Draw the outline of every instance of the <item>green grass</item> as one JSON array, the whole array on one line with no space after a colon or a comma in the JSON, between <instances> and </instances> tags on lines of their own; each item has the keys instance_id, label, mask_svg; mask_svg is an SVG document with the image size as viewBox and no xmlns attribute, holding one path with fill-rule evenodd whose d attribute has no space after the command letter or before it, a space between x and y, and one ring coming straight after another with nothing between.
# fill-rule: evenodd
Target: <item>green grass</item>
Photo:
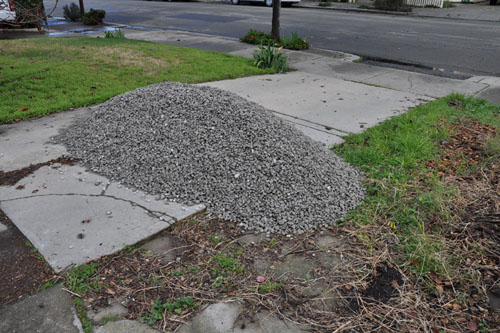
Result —
<instances>
[{"instance_id":1,"label":"green grass","mask_svg":"<svg viewBox=\"0 0 500 333\"><path fill-rule=\"evenodd\" d=\"M258 292L263 294L267 293L271 293L275 291L278 288L284 285L282 284L284 283L273 283L269 281L266 281L266 282L258 286Z\"/></svg>"},{"instance_id":2,"label":"green grass","mask_svg":"<svg viewBox=\"0 0 500 333\"><path fill-rule=\"evenodd\" d=\"M453 8L457 6L453 3L448 1L444 1L443 3L443 7L441 8Z\"/></svg>"},{"instance_id":3,"label":"green grass","mask_svg":"<svg viewBox=\"0 0 500 333\"><path fill-rule=\"evenodd\" d=\"M186 310L194 308L200 305L200 302L195 302L192 297L184 297L178 298L172 302L163 303L159 300L155 301L153 305L150 310L151 315L142 317L142 321L152 325L158 321L163 319L163 312L165 311L179 315Z\"/></svg>"},{"instance_id":4,"label":"green grass","mask_svg":"<svg viewBox=\"0 0 500 333\"><path fill-rule=\"evenodd\" d=\"M432 170L426 169L426 162L439 159L439 142L448 138L450 134L446 127L436 126L441 119L457 122L471 118L496 127L500 125L499 111L500 107L488 105L485 101L468 98L458 95L454 95L418 107L402 115L389 120L360 134L348 136L345 143L333 149L348 162L358 167L365 174L367 193L365 202L348 216L347 223L362 225L373 223L387 225L393 229L406 256L406 263L413 262L418 273L446 271L446 258L442 257L444 243L437 230L432 230L428 224L431 219L449 220L453 218L447 203L454 199L455 191L453 187L443 185L438 175ZM360 235L360 239L368 246L372 247L370 235ZM459 101L460 108L449 107L447 101ZM491 141L492 152L497 152L497 142Z\"/></svg>"},{"instance_id":5,"label":"green grass","mask_svg":"<svg viewBox=\"0 0 500 333\"><path fill-rule=\"evenodd\" d=\"M177 81L187 83L197 83L274 72L269 69L265 70L256 68L252 65L252 60L220 53L133 40L112 38L44 38L0 41L0 124L28 118L35 117L76 107L86 106L102 102L114 96L136 88L163 81Z\"/></svg>"},{"instance_id":6,"label":"green grass","mask_svg":"<svg viewBox=\"0 0 500 333\"><path fill-rule=\"evenodd\" d=\"M99 286L97 281L93 279L97 271L99 265L96 263L89 263L74 268L66 274L66 278L65 283L68 289L80 295L84 295L90 290L98 290Z\"/></svg>"}]
</instances>

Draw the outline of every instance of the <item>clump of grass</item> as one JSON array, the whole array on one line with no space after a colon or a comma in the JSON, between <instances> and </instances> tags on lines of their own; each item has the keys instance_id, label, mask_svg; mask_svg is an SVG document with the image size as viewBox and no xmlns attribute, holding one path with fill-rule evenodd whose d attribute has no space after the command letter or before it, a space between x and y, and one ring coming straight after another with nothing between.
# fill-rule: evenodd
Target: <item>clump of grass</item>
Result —
<instances>
[{"instance_id":1,"label":"clump of grass","mask_svg":"<svg viewBox=\"0 0 500 333\"><path fill-rule=\"evenodd\" d=\"M443 3L443 7L441 8L453 8L457 6L453 3L449 1L444 1Z\"/></svg>"},{"instance_id":2,"label":"clump of grass","mask_svg":"<svg viewBox=\"0 0 500 333\"><path fill-rule=\"evenodd\" d=\"M105 38L123 39L125 38L125 34L121 29L117 29L114 31L105 31Z\"/></svg>"},{"instance_id":3,"label":"clump of grass","mask_svg":"<svg viewBox=\"0 0 500 333\"><path fill-rule=\"evenodd\" d=\"M278 288L283 286L283 283L274 283L270 281L267 281L258 286L258 292L263 294L267 293L271 293L275 291Z\"/></svg>"},{"instance_id":4,"label":"clump of grass","mask_svg":"<svg viewBox=\"0 0 500 333\"><path fill-rule=\"evenodd\" d=\"M142 321L152 325L163 318L163 313L166 311L170 313L180 314L185 311L196 307L200 305L200 302L195 302L192 297L181 297L172 302L163 303L157 299L151 308L149 316L143 316Z\"/></svg>"},{"instance_id":5,"label":"clump of grass","mask_svg":"<svg viewBox=\"0 0 500 333\"><path fill-rule=\"evenodd\" d=\"M84 295L90 290L95 290L99 289L99 283L91 278L96 274L99 265L96 263L89 263L74 268L66 274L65 284L68 289L80 295Z\"/></svg>"},{"instance_id":6,"label":"clump of grass","mask_svg":"<svg viewBox=\"0 0 500 333\"><path fill-rule=\"evenodd\" d=\"M486 141L483 146L483 149L487 156L491 158L496 160L500 158L500 135L496 134L491 136L486 140Z\"/></svg>"}]
</instances>

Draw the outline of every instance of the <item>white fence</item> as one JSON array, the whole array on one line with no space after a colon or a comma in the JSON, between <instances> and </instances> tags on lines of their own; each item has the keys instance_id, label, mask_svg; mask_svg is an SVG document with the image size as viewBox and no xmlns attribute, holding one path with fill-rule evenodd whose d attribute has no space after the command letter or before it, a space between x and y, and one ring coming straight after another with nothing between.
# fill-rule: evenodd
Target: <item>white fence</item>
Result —
<instances>
[{"instance_id":1,"label":"white fence","mask_svg":"<svg viewBox=\"0 0 500 333\"><path fill-rule=\"evenodd\" d=\"M420 7L432 6L440 8L442 9L444 0L405 0L406 4L411 6Z\"/></svg>"}]
</instances>

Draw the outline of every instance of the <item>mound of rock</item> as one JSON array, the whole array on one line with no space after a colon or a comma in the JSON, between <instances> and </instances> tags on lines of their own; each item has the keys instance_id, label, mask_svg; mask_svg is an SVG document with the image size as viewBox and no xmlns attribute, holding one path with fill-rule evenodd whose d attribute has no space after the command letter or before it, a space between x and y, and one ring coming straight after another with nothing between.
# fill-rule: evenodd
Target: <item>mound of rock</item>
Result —
<instances>
[{"instance_id":1,"label":"mound of rock","mask_svg":"<svg viewBox=\"0 0 500 333\"><path fill-rule=\"evenodd\" d=\"M249 230L274 233L300 233L318 226L330 224L343 217L363 200L364 192L358 171L318 143L305 136L301 132L263 108L234 94L214 88L172 83L162 83L138 89L113 98L103 104L87 119L72 126L57 138L68 147L70 154L81 160L93 171L125 184L166 199L186 203L205 203L209 211L222 218L239 223Z\"/></svg>"}]
</instances>

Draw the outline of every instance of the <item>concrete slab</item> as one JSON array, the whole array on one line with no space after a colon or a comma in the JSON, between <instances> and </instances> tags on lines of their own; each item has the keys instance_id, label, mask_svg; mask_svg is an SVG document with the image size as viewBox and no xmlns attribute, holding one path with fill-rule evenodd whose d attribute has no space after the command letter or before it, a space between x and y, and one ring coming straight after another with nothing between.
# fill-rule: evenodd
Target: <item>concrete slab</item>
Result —
<instances>
[{"instance_id":1,"label":"concrete slab","mask_svg":"<svg viewBox=\"0 0 500 333\"><path fill-rule=\"evenodd\" d=\"M246 320L244 318L240 318L235 324L234 333L273 333L277 332L284 333L295 333L308 332L311 330L306 327L299 327L293 323L281 320L276 316L267 311L261 311L255 315L252 321Z\"/></svg>"},{"instance_id":2,"label":"concrete slab","mask_svg":"<svg viewBox=\"0 0 500 333\"><path fill-rule=\"evenodd\" d=\"M38 119L28 120L14 124L0 125L0 170L5 172L19 169L33 164L46 162L68 153L63 145L55 145L51 143L51 138L59 133L59 130L68 126L78 120L87 117L93 108L82 108L77 110L64 112L50 115Z\"/></svg>"},{"instance_id":3,"label":"concrete slab","mask_svg":"<svg viewBox=\"0 0 500 333\"><path fill-rule=\"evenodd\" d=\"M141 208L132 206L130 202L123 201L108 197L81 195L59 195L37 196L0 202L0 207L39 251L56 272L60 272L73 265L79 265L102 256L114 253L120 250L126 245L134 244L159 232L169 227L175 221L171 220L161 221L157 216L150 216L148 211Z\"/></svg>"},{"instance_id":4,"label":"concrete slab","mask_svg":"<svg viewBox=\"0 0 500 333\"><path fill-rule=\"evenodd\" d=\"M406 111L410 108L433 99L424 96L371 86L363 85L326 76L297 72L292 72L286 74L261 76L221 81L202 84L230 91L264 106L268 109L293 118L344 133L358 133L388 118Z\"/></svg>"},{"instance_id":5,"label":"concrete slab","mask_svg":"<svg viewBox=\"0 0 500 333\"><path fill-rule=\"evenodd\" d=\"M183 325L178 329L177 333L228 333L233 332L234 324L238 317L241 311L241 306L235 302L230 303L218 303L210 305L203 310L189 322Z\"/></svg>"},{"instance_id":6,"label":"concrete slab","mask_svg":"<svg viewBox=\"0 0 500 333\"><path fill-rule=\"evenodd\" d=\"M485 99L487 100L489 104L495 105L499 105L500 103L500 86L495 86L497 87L491 87L486 89L482 91L474 97Z\"/></svg>"},{"instance_id":7,"label":"concrete slab","mask_svg":"<svg viewBox=\"0 0 500 333\"><path fill-rule=\"evenodd\" d=\"M455 92L470 95L482 90L490 84L491 78L480 77L475 80L462 80L454 79L384 67L375 66L368 64L352 62L350 58L343 59L321 58L310 61L306 61L294 64L294 67L305 72L332 77L363 84L370 85L437 98L445 96Z\"/></svg>"},{"instance_id":8,"label":"concrete slab","mask_svg":"<svg viewBox=\"0 0 500 333\"><path fill-rule=\"evenodd\" d=\"M92 333L154 333L159 331L153 329L149 326L145 324L140 323L136 321L128 320L121 320L114 322L110 322L103 326L94 329Z\"/></svg>"},{"instance_id":9,"label":"concrete slab","mask_svg":"<svg viewBox=\"0 0 500 333\"><path fill-rule=\"evenodd\" d=\"M132 245L165 229L175 222L204 210L204 205L186 206L176 203L164 201L142 192L126 188L101 176L89 172L80 166L68 166L64 165L58 168L43 167L13 186L0 188L0 207L41 253L57 273L72 265L77 265L118 251L125 245Z\"/></svg>"},{"instance_id":10,"label":"concrete slab","mask_svg":"<svg viewBox=\"0 0 500 333\"><path fill-rule=\"evenodd\" d=\"M80 322L77 316L71 296L62 290L62 285L57 285L19 302L0 310L0 332L20 333L29 332L49 333L56 332L78 333L84 331Z\"/></svg>"}]
</instances>

